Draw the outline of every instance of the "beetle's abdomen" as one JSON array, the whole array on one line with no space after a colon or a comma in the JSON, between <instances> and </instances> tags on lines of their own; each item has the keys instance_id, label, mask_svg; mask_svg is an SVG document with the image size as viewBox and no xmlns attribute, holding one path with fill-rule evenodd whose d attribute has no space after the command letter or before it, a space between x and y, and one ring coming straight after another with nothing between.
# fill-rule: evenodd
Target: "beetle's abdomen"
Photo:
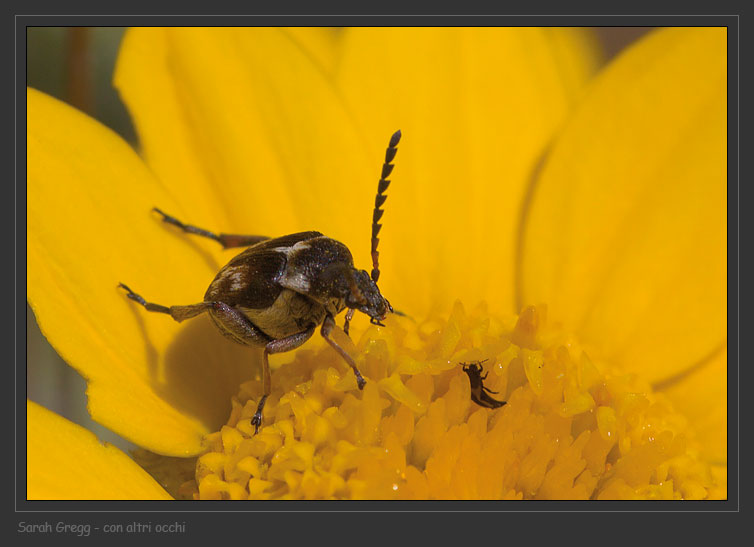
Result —
<instances>
[{"instance_id":1,"label":"beetle's abdomen","mask_svg":"<svg viewBox=\"0 0 754 547\"><path fill-rule=\"evenodd\" d=\"M274 302L270 305L261 309L256 309L239 306L238 309L256 326L267 335L275 339L279 339L299 333L313 326L319 325L324 319L326 312L325 307L313 300L290 289L282 289Z\"/></svg>"}]
</instances>

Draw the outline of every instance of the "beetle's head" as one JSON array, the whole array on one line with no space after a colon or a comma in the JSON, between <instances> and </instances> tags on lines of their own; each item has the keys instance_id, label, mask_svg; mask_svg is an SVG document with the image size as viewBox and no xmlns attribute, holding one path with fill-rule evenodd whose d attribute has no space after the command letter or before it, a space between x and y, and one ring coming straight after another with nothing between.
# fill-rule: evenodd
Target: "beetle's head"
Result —
<instances>
[{"instance_id":1,"label":"beetle's head","mask_svg":"<svg viewBox=\"0 0 754 547\"><path fill-rule=\"evenodd\" d=\"M393 312L393 309L387 299L382 296L376 284L365 270L357 270L353 269L353 283L350 284L349 290L345 298L345 302L347 307L359 310L369 316L372 324L384 326L380 321L384 319L388 312Z\"/></svg>"}]
</instances>

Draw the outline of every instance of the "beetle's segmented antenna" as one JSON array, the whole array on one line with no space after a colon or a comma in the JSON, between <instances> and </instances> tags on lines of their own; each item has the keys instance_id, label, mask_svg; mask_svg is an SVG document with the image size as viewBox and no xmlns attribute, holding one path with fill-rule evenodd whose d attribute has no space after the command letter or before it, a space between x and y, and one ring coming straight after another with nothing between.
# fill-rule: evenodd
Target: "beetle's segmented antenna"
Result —
<instances>
[{"instance_id":1,"label":"beetle's segmented antenna","mask_svg":"<svg viewBox=\"0 0 754 547\"><path fill-rule=\"evenodd\" d=\"M381 207L384 203L387 197L384 193L389 186L391 181L387 179L394 167L392 162L397 152L397 146L401 137L400 129L394 133L391 138L385 156L385 162L383 163L381 177L378 184L378 191L375 200L375 205L373 213L372 235L371 242L371 252L373 263L373 268L371 274L372 280L376 283L380 275L379 264L379 253L377 249L379 242L378 234L382 226L379 221L385 211Z\"/></svg>"}]
</instances>

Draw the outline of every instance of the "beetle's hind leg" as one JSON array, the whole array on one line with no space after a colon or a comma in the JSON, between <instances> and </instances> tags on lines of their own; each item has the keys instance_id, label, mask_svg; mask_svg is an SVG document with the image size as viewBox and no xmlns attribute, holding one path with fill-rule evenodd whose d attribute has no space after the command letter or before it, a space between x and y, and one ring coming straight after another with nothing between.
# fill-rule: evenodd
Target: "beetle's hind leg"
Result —
<instances>
[{"instance_id":1,"label":"beetle's hind leg","mask_svg":"<svg viewBox=\"0 0 754 547\"><path fill-rule=\"evenodd\" d=\"M165 306L145 301L143 297L132 291L129 287L122 283L117 286L126 290L126 296L132 300L140 304L148 311L162 313L169 315L175 320L179 322L199 315L207 311L212 307L212 303L208 302L204 302L196 304L183 306Z\"/></svg>"},{"instance_id":2,"label":"beetle's hind leg","mask_svg":"<svg viewBox=\"0 0 754 547\"><path fill-rule=\"evenodd\" d=\"M185 224L174 217L167 214L155 207L153 210L162 216L163 222L173 225L188 233L197 235L215 240L222 245L224 249L239 247L250 246L270 238L267 236L247 235L222 234L216 234L207 230L191 225Z\"/></svg>"},{"instance_id":3,"label":"beetle's hind leg","mask_svg":"<svg viewBox=\"0 0 754 547\"><path fill-rule=\"evenodd\" d=\"M314 326L306 331L281 339L271 339L257 327L239 310L222 302L208 302L211 309L210 315L222 333L238 343L251 346L264 346L262 365L262 381L263 393L251 422L254 426L256 435L262 422L262 413L267 399L271 392L271 378L268 355L292 350L303 344L314 333Z\"/></svg>"}]
</instances>

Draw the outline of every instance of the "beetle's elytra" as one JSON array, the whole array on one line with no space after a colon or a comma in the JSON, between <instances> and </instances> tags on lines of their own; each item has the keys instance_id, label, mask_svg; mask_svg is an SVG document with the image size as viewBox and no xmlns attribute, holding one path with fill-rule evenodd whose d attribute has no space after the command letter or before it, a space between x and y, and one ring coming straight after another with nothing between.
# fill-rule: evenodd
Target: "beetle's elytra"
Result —
<instances>
[{"instance_id":1,"label":"beetle's elytra","mask_svg":"<svg viewBox=\"0 0 754 547\"><path fill-rule=\"evenodd\" d=\"M371 275L354 267L352 255L345 245L316 231L302 232L275 238L213 233L195 226L187 225L155 208L163 221L189 233L213 239L226 248L249 246L222 268L211 283L200 303L181 306L164 306L146 301L124 284L120 284L130 299L139 303L149 311L167 314L179 322L208 312L214 323L224 335L241 344L263 347L263 393L252 421L256 433L261 423L264 404L271 391L271 384L268 355L293 350L310 338L319 324L324 338L353 369L360 390L365 383L353 359L330 336L336 315L348 307L343 328L348 335L350 321L356 309L368 315L372 324L379 324L393 310L388 300L383 297L376 284L380 274L377 248L385 195L401 135L398 130L391 137L384 161L373 213L371 248L373 267Z\"/></svg>"},{"instance_id":2,"label":"beetle's elytra","mask_svg":"<svg viewBox=\"0 0 754 547\"><path fill-rule=\"evenodd\" d=\"M507 403L504 401L499 401L491 397L489 393L497 394L497 392L490 390L483 385L483 382L487 377L488 372L482 375L482 365L486 360L476 361L468 363L460 363L464 371L469 377L471 392L471 399L477 404L486 408L499 408Z\"/></svg>"}]
</instances>

